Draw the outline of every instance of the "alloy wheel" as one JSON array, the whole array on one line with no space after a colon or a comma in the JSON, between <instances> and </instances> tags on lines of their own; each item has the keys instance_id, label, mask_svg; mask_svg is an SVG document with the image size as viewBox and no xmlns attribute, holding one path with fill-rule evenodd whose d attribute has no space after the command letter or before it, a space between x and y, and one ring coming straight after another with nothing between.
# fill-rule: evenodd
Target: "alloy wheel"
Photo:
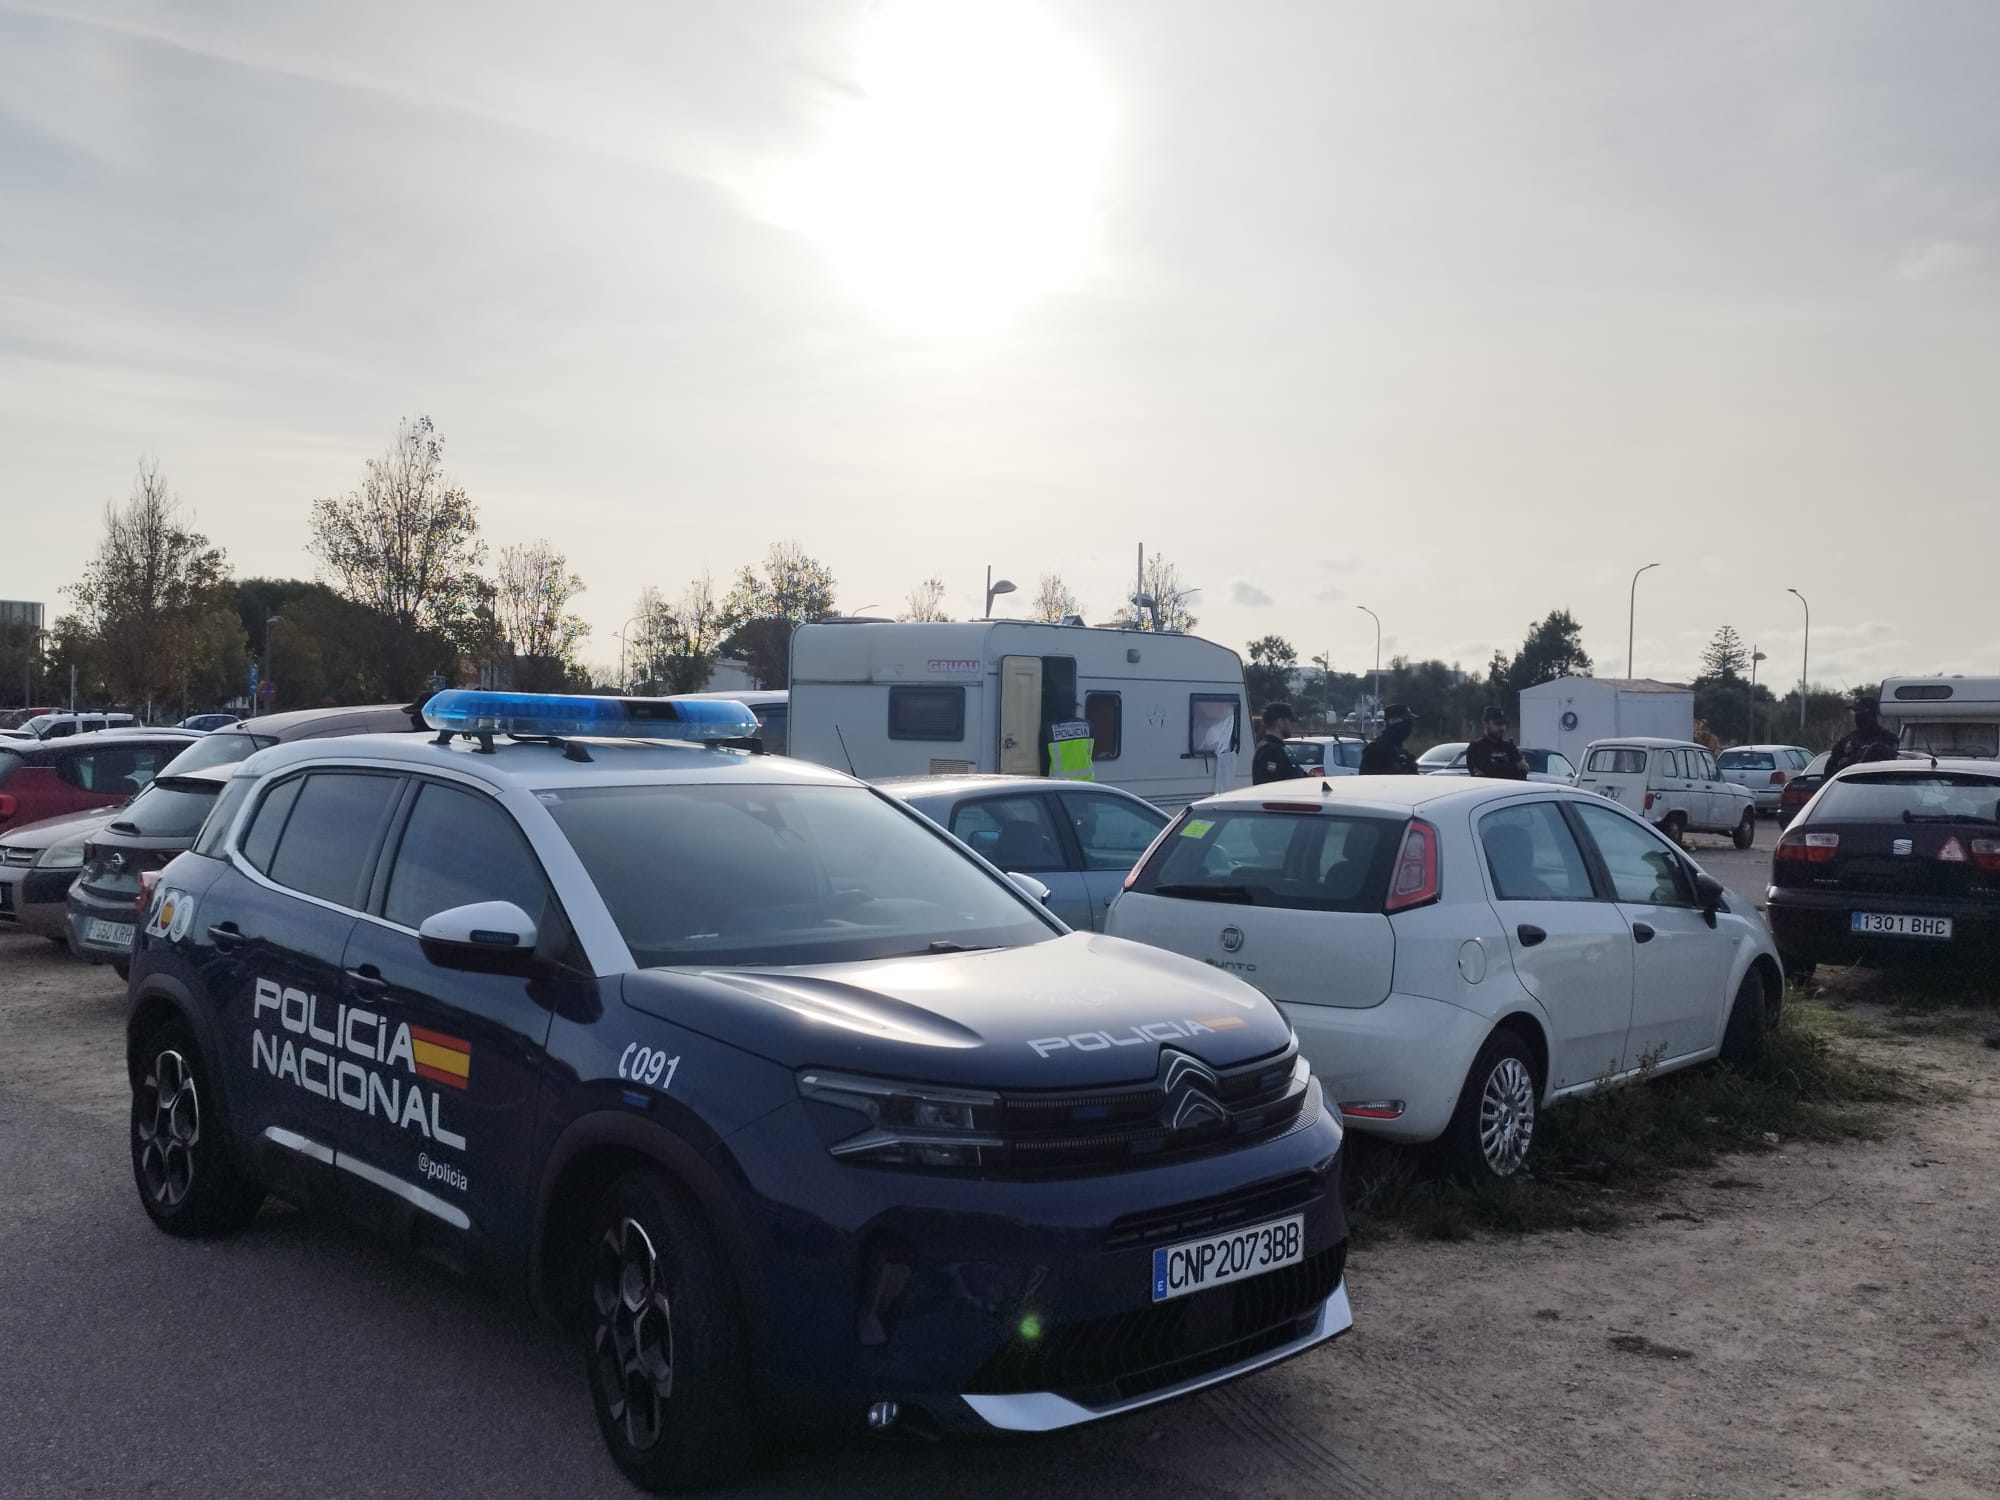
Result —
<instances>
[{"instance_id":1,"label":"alloy wheel","mask_svg":"<svg viewBox=\"0 0 2000 1500\"><path fill-rule=\"evenodd\" d=\"M1535 1087L1531 1072L1519 1058L1504 1056L1489 1074L1480 1101L1480 1144L1485 1161L1495 1175L1505 1177L1518 1170L1528 1154L1535 1128Z\"/></svg>"},{"instance_id":2,"label":"alloy wheel","mask_svg":"<svg viewBox=\"0 0 2000 1500\"><path fill-rule=\"evenodd\" d=\"M191 1189L194 1172L194 1148L200 1139L200 1109L197 1089L186 1061L178 1050L161 1050L141 1084L141 1102L136 1127L140 1151L139 1166L144 1183L157 1205L169 1209L178 1208Z\"/></svg>"},{"instance_id":3,"label":"alloy wheel","mask_svg":"<svg viewBox=\"0 0 2000 1500\"><path fill-rule=\"evenodd\" d=\"M597 1324L593 1344L611 1420L622 1425L626 1441L636 1450L645 1451L657 1444L665 1429L668 1405L673 1393L673 1314L653 1242L642 1226L628 1216L609 1229L595 1248L590 1291Z\"/></svg>"}]
</instances>

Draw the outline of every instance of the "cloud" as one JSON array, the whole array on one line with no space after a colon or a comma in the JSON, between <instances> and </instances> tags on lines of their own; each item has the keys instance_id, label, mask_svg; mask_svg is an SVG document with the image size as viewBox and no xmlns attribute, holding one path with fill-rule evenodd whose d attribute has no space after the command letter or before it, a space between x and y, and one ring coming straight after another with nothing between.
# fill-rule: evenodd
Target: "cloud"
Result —
<instances>
[{"instance_id":1,"label":"cloud","mask_svg":"<svg viewBox=\"0 0 2000 1500\"><path fill-rule=\"evenodd\" d=\"M1323 603L1331 603L1338 602L1345 597L1344 591L1336 586L1329 586L1317 592L1314 597L1316 602Z\"/></svg>"},{"instance_id":2,"label":"cloud","mask_svg":"<svg viewBox=\"0 0 2000 1500\"><path fill-rule=\"evenodd\" d=\"M1970 268L1981 259L1978 251L1957 241L1941 240L1907 250L1897 264L1896 273L1903 280L1917 284L1927 284L1946 280Z\"/></svg>"},{"instance_id":3,"label":"cloud","mask_svg":"<svg viewBox=\"0 0 2000 1500\"><path fill-rule=\"evenodd\" d=\"M1241 607L1254 608L1269 608L1274 602L1272 597L1252 584L1239 580L1233 584L1231 594L1232 603Z\"/></svg>"}]
</instances>

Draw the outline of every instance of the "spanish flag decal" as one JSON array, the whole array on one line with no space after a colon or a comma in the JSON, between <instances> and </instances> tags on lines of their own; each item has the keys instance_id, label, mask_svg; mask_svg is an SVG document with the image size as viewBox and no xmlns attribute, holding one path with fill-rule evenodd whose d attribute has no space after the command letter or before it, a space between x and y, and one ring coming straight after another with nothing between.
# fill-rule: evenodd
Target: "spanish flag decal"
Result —
<instances>
[{"instance_id":1,"label":"spanish flag decal","mask_svg":"<svg viewBox=\"0 0 2000 1500\"><path fill-rule=\"evenodd\" d=\"M470 1052L469 1043L461 1039L412 1025L408 1027L414 1071L420 1076L433 1082L461 1089L468 1087Z\"/></svg>"},{"instance_id":2,"label":"spanish flag decal","mask_svg":"<svg viewBox=\"0 0 2000 1500\"><path fill-rule=\"evenodd\" d=\"M1246 1023L1241 1016L1226 1015L1196 1018L1199 1024L1217 1030L1237 1029Z\"/></svg>"}]
</instances>

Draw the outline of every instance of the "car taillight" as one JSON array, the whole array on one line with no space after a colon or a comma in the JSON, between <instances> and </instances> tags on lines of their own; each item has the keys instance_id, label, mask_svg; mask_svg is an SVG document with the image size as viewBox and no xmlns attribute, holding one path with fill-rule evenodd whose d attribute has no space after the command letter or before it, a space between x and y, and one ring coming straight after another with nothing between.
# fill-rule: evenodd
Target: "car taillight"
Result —
<instances>
[{"instance_id":1,"label":"car taillight","mask_svg":"<svg viewBox=\"0 0 2000 1500\"><path fill-rule=\"evenodd\" d=\"M1989 872L2000 872L2000 839L1976 838L1970 841L1971 860L1978 869Z\"/></svg>"},{"instance_id":2,"label":"car taillight","mask_svg":"<svg viewBox=\"0 0 2000 1500\"><path fill-rule=\"evenodd\" d=\"M12 817L17 809L17 800L10 794L0 793L0 818Z\"/></svg>"},{"instance_id":3,"label":"car taillight","mask_svg":"<svg viewBox=\"0 0 2000 1500\"><path fill-rule=\"evenodd\" d=\"M1434 826L1420 819L1412 819L1408 825L1394 864L1385 911L1394 913L1438 900L1440 889L1438 835Z\"/></svg>"},{"instance_id":4,"label":"car taillight","mask_svg":"<svg viewBox=\"0 0 2000 1500\"><path fill-rule=\"evenodd\" d=\"M1775 851L1775 857L1780 860L1819 863L1836 859L1841 835L1834 833L1791 830L1782 836Z\"/></svg>"},{"instance_id":5,"label":"car taillight","mask_svg":"<svg viewBox=\"0 0 2000 1500\"><path fill-rule=\"evenodd\" d=\"M1786 784L1787 778L1784 772L1780 771L1774 771L1769 778L1768 784L1774 786L1782 786Z\"/></svg>"}]
</instances>

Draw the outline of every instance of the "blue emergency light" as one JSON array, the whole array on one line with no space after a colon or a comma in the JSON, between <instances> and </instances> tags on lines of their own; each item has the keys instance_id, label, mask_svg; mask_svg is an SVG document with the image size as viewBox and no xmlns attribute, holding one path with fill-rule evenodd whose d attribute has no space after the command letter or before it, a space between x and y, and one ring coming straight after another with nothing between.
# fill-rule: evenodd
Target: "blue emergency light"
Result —
<instances>
[{"instance_id":1,"label":"blue emergency light","mask_svg":"<svg viewBox=\"0 0 2000 1500\"><path fill-rule=\"evenodd\" d=\"M522 693L450 688L434 695L423 706L424 723L444 734L481 736L504 735L521 738L623 737L708 742L754 739L762 733L756 717L745 705L733 701Z\"/></svg>"}]
</instances>

